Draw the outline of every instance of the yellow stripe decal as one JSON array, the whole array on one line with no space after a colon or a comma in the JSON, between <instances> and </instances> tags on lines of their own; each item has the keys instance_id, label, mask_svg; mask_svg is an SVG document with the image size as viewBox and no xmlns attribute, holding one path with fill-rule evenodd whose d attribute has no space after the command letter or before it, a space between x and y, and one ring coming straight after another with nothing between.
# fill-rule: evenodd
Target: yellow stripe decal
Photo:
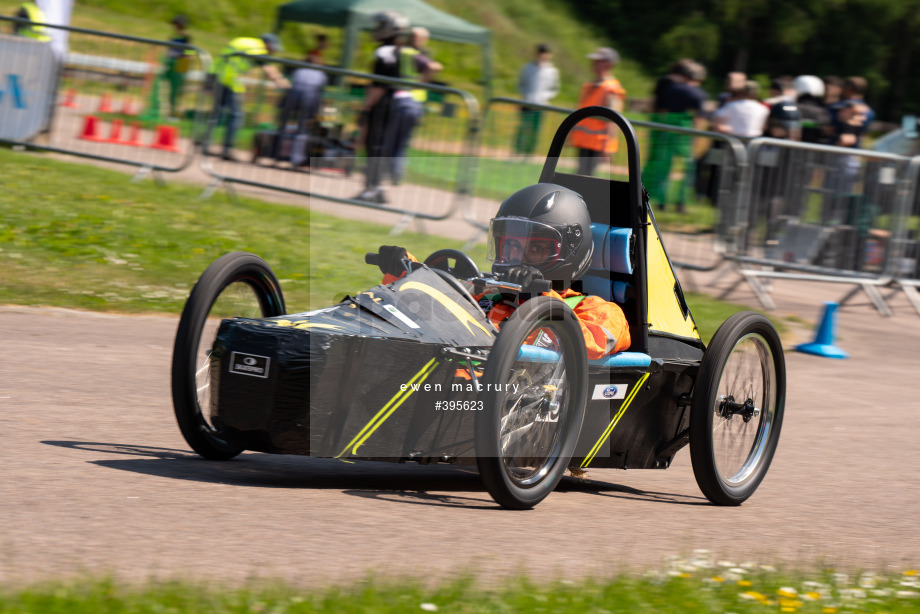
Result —
<instances>
[{"instance_id":1,"label":"yellow stripe decal","mask_svg":"<svg viewBox=\"0 0 920 614\"><path fill-rule=\"evenodd\" d=\"M393 396L345 447L335 458L342 458L352 447L351 454L357 454L357 450L390 415L415 391L411 386L416 383L420 384L435 370L439 363L435 363L435 357L428 362L405 384L406 390L401 389Z\"/></svg>"},{"instance_id":2,"label":"yellow stripe decal","mask_svg":"<svg viewBox=\"0 0 920 614\"><path fill-rule=\"evenodd\" d=\"M488 330L452 299L438 290L426 284L415 281L409 281L402 284L399 289L400 292L411 289L418 290L430 296L438 302L463 324L470 333L474 334L471 324L483 331L487 336L491 336Z\"/></svg>"},{"instance_id":3,"label":"yellow stripe decal","mask_svg":"<svg viewBox=\"0 0 920 614\"><path fill-rule=\"evenodd\" d=\"M581 465L583 469L588 466L601 447L608 438L624 413L644 383L651 374L646 372L633 388L632 392L627 396L622 405L610 423L584 460Z\"/></svg>"}]
</instances>

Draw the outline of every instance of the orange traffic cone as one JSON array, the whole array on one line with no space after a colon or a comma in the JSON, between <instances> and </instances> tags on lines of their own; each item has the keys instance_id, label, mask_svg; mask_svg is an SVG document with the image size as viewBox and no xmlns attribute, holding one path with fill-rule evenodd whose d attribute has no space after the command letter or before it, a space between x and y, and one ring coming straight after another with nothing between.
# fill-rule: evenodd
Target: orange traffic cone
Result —
<instances>
[{"instance_id":1,"label":"orange traffic cone","mask_svg":"<svg viewBox=\"0 0 920 614\"><path fill-rule=\"evenodd\" d=\"M76 100L77 96L77 93L75 89L71 88L71 89L66 90L63 101L61 104L61 106L69 108L79 108Z\"/></svg>"},{"instance_id":2,"label":"orange traffic cone","mask_svg":"<svg viewBox=\"0 0 920 614\"><path fill-rule=\"evenodd\" d=\"M94 116L88 114L85 118L83 130L79 138L85 140L99 142L104 140L97 132L98 119Z\"/></svg>"},{"instance_id":3,"label":"orange traffic cone","mask_svg":"<svg viewBox=\"0 0 920 614\"><path fill-rule=\"evenodd\" d=\"M141 124L138 122L131 122L131 131L129 139L126 141L122 141L121 144L131 146L138 147L143 146L141 139Z\"/></svg>"},{"instance_id":4,"label":"orange traffic cone","mask_svg":"<svg viewBox=\"0 0 920 614\"><path fill-rule=\"evenodd\" d=\"M175 126L161 125L157 125L157 129L154 142L151 146L153 148L173 152L179 152L178 139L178 128Z\"/></svg>"},{"instance_id":5,"label":"orange traffic cone","mask_svg":"<svg viewBox=\"0 0 920 614\"><path fill-rule=\"evenodd\" d=\"M114 119L111 124L109 137L106 142L115 143L119 143L121 140L121 131L123 123L123 120L119 119Z\"/></svg>"},{"instance_id":6,"label":"orange traffic cone","mask_svg":"<svg viewBox=\"0 0 920 614\"><path fill-rule=\"evenodd\" d=\"M133 97L128 96L124 98L123 103L122 109L121 113L128 116L134 116L138 115L138 111L135 106Z\"/></svg>"},{"instance_id":7,"label":"orange traffic cone","mask_svg":"<svg viewBox=\"0 0 920 614\"><path fill-rule=\"evenodd\" d=\"M108 93L104 93L101 98L98 113L112 113L113 109L111 105L111 95Z\"/></svg>"}]
</instances>

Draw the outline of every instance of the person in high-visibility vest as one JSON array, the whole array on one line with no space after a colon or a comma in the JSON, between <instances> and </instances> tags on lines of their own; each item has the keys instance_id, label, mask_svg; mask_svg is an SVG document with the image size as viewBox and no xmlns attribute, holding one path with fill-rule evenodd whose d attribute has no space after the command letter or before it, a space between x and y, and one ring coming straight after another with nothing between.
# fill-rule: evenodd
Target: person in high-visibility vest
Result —
<instances>
[{"instance_id":1,"label":"person in high-visibility vest","mask_svg":"<svg viewBox=\"0 0 920 614\"><path fill-rule=\"evenodd\" d=\"M620 56L613 48L602 47L587 56L592 62L592 67L595 77L594 81L584 84L581 91L578 108L593 106L604 106L623 112L626 91L610 71L620 62ZM571 131L570 142L579 149L579 175L591 176L600 158L616 152L618 147L618 141L614 126L611 122L597 118L590 118L582 121Z\"/></svg>"},{"instance_id":2,"label":"person in high-visibility vest","mask_svg":"<svg viewBox=\"0 0 920 614\"><path fill-rule=\"evenodd\" d=\"M221 51L212 65L211 72L215 87L213 112L204 140L205 152L212 132L226 110L229 117L226 129L221 157L225 160L237 161L232 152L236 133L243 121L243 111L242 98L246 89L242 79L253 67L253 63L259 61L253 58L268 56L281 50L281 43L275 34L264 34L259 38L242 37L231 40ZM279 88L286 89L291 86L275 65L260 64L263 74Z\"/></svg>"},{"instance_id":3,"label":"person in high-visibility vest","mask_svg":"<svg viewBox=\"0 0 920 614\"><path fill-rule=\"evenodd\" d=\"M35 23L29 24L14 23L14 34L44 42L50 42L52 37L47 34L47 28L43 25L38 25L46 23L46 18L44 12L33 2L29 1L22 4L17 12L16 17L23 19L27 19Z\"/></svg>"},{"instance_id":4,"label":"person in high-visibility vest","mask_svg":"<svg viewBox=\"0 0 920 614\"><path fill-rule=\"evenodd\" d=\"M404 176L407 163L407 153L413 131L424 115L424 105L428 97L428 89L416 88L409 90L399 88L394 92L391 116L386 129L383 147L383 156L388 160L391 179L394 185L398 185ZM429 57L425 48L429 35L428 29L421 27L414 27L411 31L411 45L399 47L399 73L401 78L424 83L430 82L434 74L442 69L442 65Z\"/></svg>"}]
</instances>

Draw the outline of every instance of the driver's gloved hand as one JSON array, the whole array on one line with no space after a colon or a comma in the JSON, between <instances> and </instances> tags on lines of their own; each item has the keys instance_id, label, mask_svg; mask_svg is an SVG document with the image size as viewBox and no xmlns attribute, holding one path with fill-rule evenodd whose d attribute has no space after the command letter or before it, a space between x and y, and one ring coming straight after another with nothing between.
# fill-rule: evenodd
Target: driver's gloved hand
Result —
<instances>
[{"instance_id":1,"label":"driver's gloved hand","mask_svg":"<svg viewBox=\"0 0 920 614\"><path fill-rule=\"evenodd\" d=\"M519 284L525 291L534 281L544 279L541 271L533 267L523 265L510 267L504 275L504 280L510 283Z\"/></svg>"},{"instance_id":2,"label":"driver's gloved hand","mask_svg":"<svg viewBox=\"0 0 920 614\"><path fill-rule=\"evenodd\" d=\"M379 251L378 266L382 273L398 277L407 270L403 261L409 257L406 248L398 246L380 246Z\"/></svg>"}]
</instances>

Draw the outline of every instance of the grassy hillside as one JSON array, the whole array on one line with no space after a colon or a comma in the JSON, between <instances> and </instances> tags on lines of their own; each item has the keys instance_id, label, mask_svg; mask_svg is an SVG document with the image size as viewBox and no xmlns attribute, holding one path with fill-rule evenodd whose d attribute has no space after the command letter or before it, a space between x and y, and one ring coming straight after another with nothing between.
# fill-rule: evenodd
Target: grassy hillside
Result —
<instances>
[{"instance_id":1,"label":"grassy hillside","mask_svg":"<svg viewBox=\"0 0 920 614\"><path fill-rule=\"evenodd\" d=\"M496 0L492 2L477 0L429 0L430 5L491 29L493 36L493 88L496 95L515 95L517 74L521 66L532 59L536 43L546 42L553 48L563 83L562 94L553 102L563 105L574 105L581 83L590 78L589 62L584 56L600 45L617 46L615 41L604 40L593 26L578 21L563 0ZM247 35L252 36L274 29L276 8L287 0L138 0L130 3L119 0L77 0L72 25L160 39L169 37L172 31L168 21L176 14L188 14L193 42L214 53L231 37ZM434 54L446 67L440 78L454 86L479 91L476 85L480 78L480 53L475 46L434 42L431 46ZM305 25L291 25L284 28L282 35L286 48L284 55L297 59L311 45L314 35L322 28ZM654 79L643 74L636 63L626 58L616 72L631 96L647 97ZM331 48L327 54L328 62L335 64L339 59L341 31L330 29ZM368 36L356 62L358 68L368 67L372 44ZM0 14L11 15L19 5L19 0L0 0Z\"/></svg>"}]
</instances>

